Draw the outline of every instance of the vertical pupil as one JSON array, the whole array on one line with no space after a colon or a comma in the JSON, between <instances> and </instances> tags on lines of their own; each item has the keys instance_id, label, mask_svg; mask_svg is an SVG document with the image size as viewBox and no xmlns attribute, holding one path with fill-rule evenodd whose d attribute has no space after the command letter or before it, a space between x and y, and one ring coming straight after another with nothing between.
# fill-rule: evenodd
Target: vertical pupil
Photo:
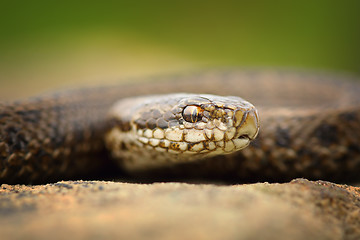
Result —
<instances>
[{"instance_id":1,"label":"vertical pupil","mask_svg":"<svg viewBox=\"0 0 360 240\"><path fill-rule=\"evenodd\" d=\"M191 117L191 121L194 122L198 121L198 115L199 117L198 113L198 109L197 108L193 108L192 110Z\"/></svg>"}]
</instances>

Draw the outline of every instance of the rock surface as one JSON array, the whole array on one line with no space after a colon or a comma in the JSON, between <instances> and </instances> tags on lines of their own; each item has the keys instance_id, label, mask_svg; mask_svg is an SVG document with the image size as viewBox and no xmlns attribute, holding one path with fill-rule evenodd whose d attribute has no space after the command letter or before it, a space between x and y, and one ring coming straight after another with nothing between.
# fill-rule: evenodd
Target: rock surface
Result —
<instances>
[{"instance_id":1,"label":"rock surface","mask_svg":"<svg viewBox=\"0 0 360 240\"><path fill-rule=\"evenodd\" d=\"M35 186L13 185L2 184L0 191L0 227L1 239L360 239L360 188L320 181L313 182L302 179L297 179L289 183L277 184L260 183L256 184L225 186L218 185L173 183L139 184L97 181L66 181L53 184Z\"/></svg>"}]
</instances>

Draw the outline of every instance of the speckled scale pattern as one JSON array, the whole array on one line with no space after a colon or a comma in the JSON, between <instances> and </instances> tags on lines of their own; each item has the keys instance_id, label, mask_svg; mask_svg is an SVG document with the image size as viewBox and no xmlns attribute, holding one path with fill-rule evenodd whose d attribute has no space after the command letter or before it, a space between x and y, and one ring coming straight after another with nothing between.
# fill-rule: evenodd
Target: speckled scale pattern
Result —
<instances>
[{"instance_id":1,"label":"speckled scale pattern","mask_svg":"<svg viewBox=\"0 0 360 240\"><path fill-rule=\"evenodd\" d=\"M15 181L36 182L51 179L57 176L67 175L71 176L81 174L81 169L77 169L77 164L82 165L83 153L96 152L102 148L101 134L104 131L102 121L94 116L83 107L87 103L81 102L74 102L69 99L64 99L56 97L51 97L51 99L34 99L26 102L16 103L0 106L0 121L0 179L5 179L10 182ZM93 168L91 162L87 164L89 169ZM74 157L78 158L78 161L69 161ZM82 118L87 115L89 118ZM88 139L95 139L89 142ZM99 127L96 122L100 123Z\"/></svg>"},{"instance_id":2,"label":"speckled scale pattern","mask_svg":"<svg viewBox=\"0 0 360 240\"><path fill-rule=\"evenodd\" d=\"M172 126L173 122L177 122L177 121L181 116L181 109L172 109L172 105L173 105L175 100L174 99L168 100L166 98L166 102L161 103L161 108L149 108L146 106L144 106L144 110L134 122L139 129L150 129L152 130L158 127L159 128L164 129L168 128Z\"/></svg>"},{"instance_id":3,"label":"speckled scale pattern","mask_svg":"<svg viewBox=\"0 0 360 240\"><path fill-rule=\"evenodd\" d=\"M108 127L107 112L114 102L122 98L147 94L158 94L176 92L204 93L239 96L252 102L259 109L261 129L257 140L249 147L235 154L212 158L206 160L150 172L149 176L157 176L161 179L166 176L204 177L214 179L229 179L233 181L283 181L298 177L328 180L359 180L360 162L360 86L355 77L330 74L317 74L301 72L263 70L265 71L217 71L161 77L157 81L134 82L117 86L65 91L10 103L0 103L0 183L31 183L81 177L83 173L90 173L104 164L102 136Z\"/></svg>"}]
</instances>

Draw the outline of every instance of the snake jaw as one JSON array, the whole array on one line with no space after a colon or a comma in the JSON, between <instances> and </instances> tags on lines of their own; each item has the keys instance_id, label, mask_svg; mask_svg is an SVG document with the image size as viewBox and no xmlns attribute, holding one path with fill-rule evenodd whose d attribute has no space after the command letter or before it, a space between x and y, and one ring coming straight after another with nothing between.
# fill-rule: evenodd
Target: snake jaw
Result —
<instances>
[{"instance_id":1,"label":"snake jaw","mask_svg":"<svg viewBox=\"0 0 360 240\"><path fill-rule=\"evenodd\" d=\"M254 109L244 114L244 119L237 129L238 129L237 133L233 140L232 140L237 147L236 150L240 150L246 148L250 143L253 140L257 137L259 130L259 119L258 114L256 109Z\"/></svg>"},{"instance_id":2,"label":"snake jaw","mask_svg":"<svg viewBox=\"0 0 360 240\"><path fill-rule=\"evenodd\" d=\"M248 138L250 142L251 141L253 140L257 137L259 130L259 119L257 110L254 108L248 111L247 111L243 114L242 119L238 126L237 125L238 130L237 134L238 138Z\"/></svg>"}]
</instances>

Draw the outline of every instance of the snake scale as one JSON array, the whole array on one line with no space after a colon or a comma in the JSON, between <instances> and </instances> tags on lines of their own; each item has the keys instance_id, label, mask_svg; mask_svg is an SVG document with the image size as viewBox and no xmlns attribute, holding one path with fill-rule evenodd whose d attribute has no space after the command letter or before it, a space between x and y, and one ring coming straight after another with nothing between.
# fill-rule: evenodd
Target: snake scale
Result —
<instances>
[{"instance_id":1,"label":"snake scale","mask_svg":"<svg viewBox=\"0 0 360 240\"><path fill-rule=\"evenodd\" d=\"M128 130L128 124L109 117L109 111L119 99L154 94L185 93L201 93L242 97L254 104L258 109L260 121L260 131L257 138L245 149L229 154L208 156L203 159L175 164L167 164L153 169L144 167L134 175L144 176L159 180L181 178L219 179L238 182L261 181L285 181L297 177L342 181L354 181L360 179L360 85L354 77L286 71L248 71L232 70L230 71L214 71L165 77L159 79L128 83L115 86L62 91L19 101L0 103L0 183L37 183L78 178L115 168L105 148L104 135L120 124L118 128ZM193 103L191 107L187 109L189 121L196 122L199 114L204 112ZM152 144L160 146L156 136L163 137L163 131L152 132ZM118 110L127 113L125 100ZM209 148L210 144L201 146L200 150L204 151ZM175 150L182 149L182 145L178 143ZM202 138L199 128L199 135L191 135L197 138ZM234 104L230 104L227 109L234 108ZM146 136L145 129L139 132ZM145 125L153 125L150 120ZM199 149L193 144L191 149ZM234 148L235 142L231 144L230 148ZM164 100L159 100L158 104L162 104ZM246 112L255 116L254 112ZM126 154L132 154L130 149Z\"/></svg>"}]
</instances>

